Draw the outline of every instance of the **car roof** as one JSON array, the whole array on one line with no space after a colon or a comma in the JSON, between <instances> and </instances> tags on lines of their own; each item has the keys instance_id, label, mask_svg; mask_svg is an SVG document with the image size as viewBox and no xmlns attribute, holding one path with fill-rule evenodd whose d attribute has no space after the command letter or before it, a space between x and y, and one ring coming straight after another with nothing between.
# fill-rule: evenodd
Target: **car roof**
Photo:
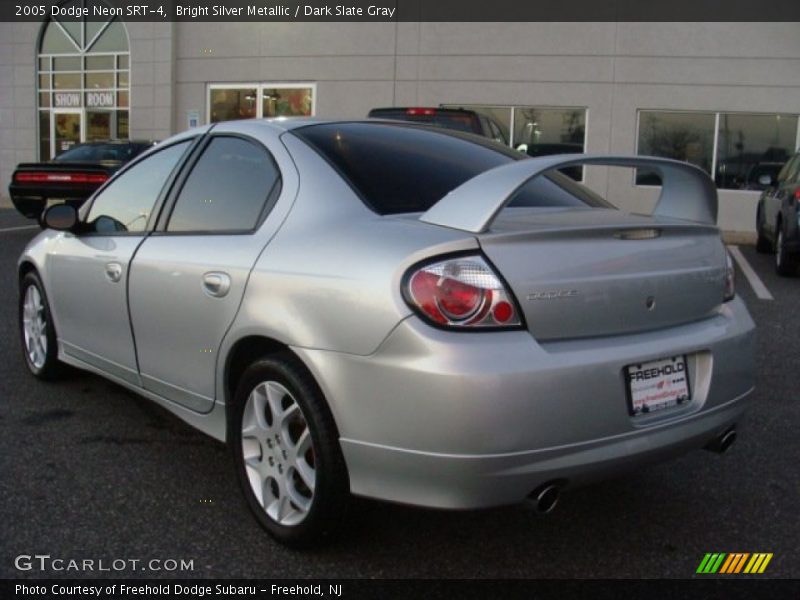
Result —
<instances>
[{"instance_id":1,"label":"car roof","mask_svg":"<svg viewBox=\"0 0 800 600\"><path fill-rule=\"evenodd\" d=\"M289 131L313 125L334 124L354 124L358 123L367 124L384 124L393 126L412 127L426 127L426 123L410 121L401 121L394 119L368 118L353 118L349 119L343 118L297 117L273 117L275 118L257 119L244 119L232 121L225 121L220 123L231 124L238 123L259 126L265 126L271 129L281 131ZM441 131L441 128L436 128L436 131Z\"/></svg>"},{"instance_id":2,"label":"car roof","mask_svg":"<svg viewBox=\"0 0 800 600\"><path fill-rule=\"evenodd\" d=\"M87 142L82 142L72 147L83 146L115 145L151 145L158 142L155 140L132 140L112 139L107 140L95 140Z\"/></svg>"}]
</instances>

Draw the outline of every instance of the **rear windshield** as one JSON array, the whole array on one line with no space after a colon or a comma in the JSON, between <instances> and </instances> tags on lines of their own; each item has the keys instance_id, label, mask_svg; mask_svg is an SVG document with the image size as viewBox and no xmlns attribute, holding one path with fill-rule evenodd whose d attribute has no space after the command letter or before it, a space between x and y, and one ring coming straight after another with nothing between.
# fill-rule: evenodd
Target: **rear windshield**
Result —
<instances>
[{"instance_id":1,"label":"rear windshield","mask_svg":"<svg viewBox=\"0 0 800 600\"><path fill-rule=\"evenodd\" d=\"M74 147L58 155L55 159L56 161L71 162L89 162L114 161L127 162L140 153L149 146L144 144L87 144Z\"/></svg>"},{"instance_id":2,"label":"rear windshield","mask_svg":"<svg viewBox=\"0 0 800 600\"><path fill-rule=\"evenodd\" d=\"M311 146L339 172L368 206L377 213L383 215L426 211L450 191L483 172L515 160L525 159L525 155L481 137L416 125L353 122L314 125L296 129L292 132ZM611 206L599 196L557 172L534 179L518 190L509 206L564 207Z\"/></svg>"},{"instance_id":3,"label":"rear windshield","mask_svg":"<svg viewBox=\"0 0 800 600\"><path fill-rule=\"evenodd\" d=\"M478 119L469 113L459 112L444 112L438 111L434 114L410 114L403 110L392 110L377 109L369 112L369 117L404 121L422 123L438 127L471 133L481 134L481 132L478 126Z\"/></svg>"}]
</instances>

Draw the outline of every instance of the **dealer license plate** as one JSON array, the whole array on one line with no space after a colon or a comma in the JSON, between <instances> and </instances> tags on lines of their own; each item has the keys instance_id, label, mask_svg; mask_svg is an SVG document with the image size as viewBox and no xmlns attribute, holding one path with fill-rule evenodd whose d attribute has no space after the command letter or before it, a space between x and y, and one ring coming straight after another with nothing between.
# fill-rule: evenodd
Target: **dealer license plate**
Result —
<instances>
[{"instance_id":1,"label":"dealer license plate","mask_svg":"<svg viewBox=\"0 0 800 600\"><path fill-rule=\"evenodd\" d=\"M677 356L669 358L626 366L626 376L628 388L629 408L631 415L649 414L689 402L691 396L687 368L686 356Z\"/></svg>"}]
</instances>

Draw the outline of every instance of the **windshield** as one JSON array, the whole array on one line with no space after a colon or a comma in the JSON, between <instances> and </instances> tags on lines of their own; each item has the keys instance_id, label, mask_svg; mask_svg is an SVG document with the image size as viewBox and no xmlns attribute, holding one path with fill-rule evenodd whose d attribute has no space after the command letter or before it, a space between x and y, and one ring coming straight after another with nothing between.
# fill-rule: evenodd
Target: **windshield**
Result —
<instances>
[{"instance_id":1,"label":"windshield","mask_svg":"<svg viewBox=\"0 0 800 600\"><path fill-rule=\"evenodd\" d=\"M58 155L54 160L62 162L91 162L112 161L127 162L140 153L149 146L142 144L112 144L86 144L76 146Z\"/></svg>"}]
</instances>

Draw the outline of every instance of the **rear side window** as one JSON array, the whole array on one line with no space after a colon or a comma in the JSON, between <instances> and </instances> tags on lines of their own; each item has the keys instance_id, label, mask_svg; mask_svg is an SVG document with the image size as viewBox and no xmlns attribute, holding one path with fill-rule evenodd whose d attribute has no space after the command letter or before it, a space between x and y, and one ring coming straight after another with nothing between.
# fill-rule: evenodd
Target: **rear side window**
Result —
<instances>
[{"instance_id":1,"label":"rear side window","mask_svg":"<svg viewBox=\"0 0 800 600\"><path fill-rule=\"evenodd\" d=\"M280 186L280 175L274 160L264 147L256 142L236 137L217 136L208 144L186 180L177 199L166 230L173 232L236 232L251 231L256 228L277 196Z\"/></svg>"},{"instance_id":2,"label":"rear side window","mask_svg":"<svg viewBox=\"0 0 800 600\"><path fill-rule=\"evenodd\" d=\"M449 192L474 177L488 170L515 160L526 159L524 155L488 140L458 133L410 125L370 123L341 123L317 125L296 129L293 133L309 144L333 165L372 210L383 215L426 211ZM522 187L511 202L511 206L606 207L611 206L594 193L556 172L537 178Z\"/></svg>"},{"instance_id":3,"label":"rear side window","mask_svg":"<svg viewBox=\"0 0 800 600\"><path fill-rule=\"evenodd\" d=\"M315 149L341 173L370 208L381 215L425 211L450 191L478 174L517 158L513 151L495 147L493 143L451 132L416 126L373 123L341 123L317 125L296 129L294 133Z\"/></svg>"}]
</instances>

